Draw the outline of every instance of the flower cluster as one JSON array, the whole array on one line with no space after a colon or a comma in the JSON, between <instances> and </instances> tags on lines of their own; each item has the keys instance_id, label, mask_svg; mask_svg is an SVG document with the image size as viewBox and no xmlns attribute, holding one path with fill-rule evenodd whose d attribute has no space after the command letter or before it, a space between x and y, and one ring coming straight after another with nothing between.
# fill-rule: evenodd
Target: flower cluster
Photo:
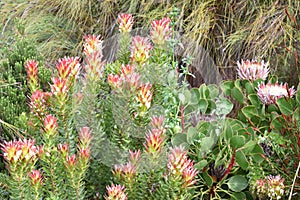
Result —
<instances>
[{"instance_id":1,"label":"flower cluster","mask_svg":"<svg viewBox=\"0 0 300 200\"><path fill-rule=\"evenodd\" d=\"M271 104L275 104L277 99L284 97L292 98L295 93L295 91L293 87L291 88L289 88L287 83L281 84L283 83L279 84L278 82L274 84L269 83L267 84L262 83L258 86L257 91L257 93L262 102L267 105Z\"/></svg>"},{"instance_id":2,"label":"flower cluster","mask_svg":"<svg viewBox=\"0 0 300 200\"><path fill-rule=\"evenodd\" d=\"M238 67L237 69L239 78L242 79L246 79L252 81L259 79L259 78L265 80L267 77L269 72L269 68L268 67L269 63L264 63L264 61L260 62L259 62L252 60L253 61L245 60L247 61L242 60L240 64L239 60L237 63Z\"/></svg>"},{"instance_id":3,"label":"flower cluster","mask_svg":"<svg viewBox=\"0 0 300 200\"><path fill-rule=\"evenodd\" d=\"M27 73L28 83L28 84L30 91L34 91L38 89L38 62L34 60L28 60L25 64L25 68Z\"/></svg>"},{"instance_id":4,"label":"flower cluster","mask_svg":"<svg viewBox=\"0 0 300 200\"><path fill-rule=\"evenodd\" d=\"M140 65L144 63L150 56L150 52L152 48L152 46L149 39L145 37L137 36L136 36L132 38L132 42L131 53L130 57L132 62L134 63L138 63Z\"/></svg>"},{"instance_id":5,"label":"flower cluster","mask_svg":"<svg viewBox=\"0 0 300 200\"><path fill-rule=\"evenodd\" d=\"M47 92L42 92L39 90L35 90L32 94L30 98L29 106L32 114L35 116L37 116L40 120L44 120L44 118L47 113L49 102L48 103L49 98L51 95L51 93Z\"/></svg>"},{"instance_id":6,"label":"flower cluster","mask_svg":"<svg viewBox=\"0 0 300 200\"><path fill-rule=\"evenodd\" d=\"M264 179L258 179L255 184L254 187L254 189L259 197L264 197L268 196L270 200L280 199L283 197L284 193L284 187L285 189L284 182L284 178L280 178L282 177L280 175L274 176L270 175Z\"/></svg>"},{"instance_id":7,"label":"flower cluster","mask_svg":"<svg viewBox=\"0 0 300 200\"><path fill-rule=\"evenodd\" d=\"M104 69L105 62L103 60L102 62L103 54L103 40L101 40L99 34L98 36L94 35L88 35L84 36L85 43L84 44L84 52L86 65L84 68L90 80L99 80L102 78Z\"/></svg>"},{"instance_id":8,"label":"flower cluster","mask_svg":"<svg viewBox=\"0 0 300 200\"><path fill-rule=\"evenodd\" d=\"M159 20L155 20L151 22L152 29L150 32L151 38L154 44L157 45L164 45L168 39L170 39L172 33L171 24L171 20L168 18L163 18Z\"/></svg>"},{"instance_id":9,"label":"flower cluster","mask_svg":"<svg viewBox=\"0 0 300 200\"><path fill-rule=\"evenodd\" d=\"M130 154L128 162L124 165L123 164L114 166L114 170L113 172L116 178L121 181L125 181L125 183L130 183L134 178L136 174L137 165L140 158L141 154L140 150L136 151L131 151L130 149L129 154Z\"/></svg>"},{"instance_id":10,"label":"flower cluster","mask_svg":"<svg viewBox=\"0 0 300 200\"><path fill-rule=\"evenodd\" d=\"M170 152L168 155L168 163L167 165L170 175L176 178L178 177L181 178L181 179L183 183L183 187L187 187L191 186L196 183L196 182L195 178L199 171L194 168L194 164L192 160L188 159L187 155L187 151L185 151L183 146L179 146L179 147L170 148Z\"/></svg>"},{"instance_id":11,"label":"flower cluster","mask_svg":"<svg viewBox=\"0 0 300 200\"><path fill-rule=\"evenodd\" d=\"M43 183L42 173L38 170L33 170L29 173L28 174L29 178L31 179L31 183L33 186L37 186L40 187Z\"/></svg>"},{"instance_id":12,"label":"flower cluster","mask_svg":"<svg viewBox=\"0 0 300 200\"><path fill-rule=\"evenodd\" d=\"M35 140L30 140L32 139L26 140L28 139L20 140L22 139L18 140L17 142L17 140L6 142L5 140L3 144L1 144L1 150L3 151L3 155L6 160L11 163L21 162L23 161L27 162L38 159L37 158L37 156L39 151L39 147L37 146L35 146Z\"/></svg>"},{"instance_id":13,"label":"flower cluster","mask_svg":"<svg viewBox=\"0 0 300 200\"><path fill-rule=\"evenodd\" d=\"M104 198L107 200L127 200L127 195L125 194L125 190L126 190L124 186L118 185L111 184L113 185L109 186L106 186L107 192L108 194L109 195Z\"/></svg>"},{"instance_id":14,"label":"flower cluster","mask_svg":"<svg viewBox=\"0 0 300 200\"><path fill-rule=\"evenodd\" d=\"M137 98L137 102L141 105L139 106L141 111L142 113L150 108L153 94L153 93L152 89L151 91L152 85L153 84L148 83L144 84L139 88Z\"/></svg>"},{"instance_id":15,"label":"flower cluster","mask_svg":"<svg viewBox=\"0 0 300 200\"><path fill-rule=\"evenodd\" d=\"M134 23L132 14L128 14L122 13L118 15L119 32L123 33L127 33L131 31L133 26L133 22Z\"/></svg>"}]
</instances>

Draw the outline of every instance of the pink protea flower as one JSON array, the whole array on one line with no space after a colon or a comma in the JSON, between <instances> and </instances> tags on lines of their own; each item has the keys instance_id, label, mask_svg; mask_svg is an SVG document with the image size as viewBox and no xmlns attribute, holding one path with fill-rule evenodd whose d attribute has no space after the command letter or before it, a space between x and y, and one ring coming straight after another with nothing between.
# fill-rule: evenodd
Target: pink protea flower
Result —
<instances>
[{"instance_id":1,"label":"pink protea flower","mask_svg":"<svg viewBox=\"0 0 300 200\"><path fill-rule=\"evenodd\" d=\"M282 177L280 175L274 176L271 175L267 177L268 188L268 197L271 199L281 199L284 194L284 187L285 189L284 182L284 178L280 178Z\"/></svg>"},{"instance_id":2,"label":"pink protea flower","mask_svg":"<svg viewBox=\"0 0 300 200\"><path fill-rule=\"evenodd\" d=\"M237 63L238 67L237 69L239 78L242 79L246 79L252 81L256 80L260 78L264 80L267 78L269 72L269 68L268 67L269 63L264 63L264 61L260 62L254 61L255 60L251 61L248 60L244 61L242 60L240 64L239 60Z\"/></svg>"},{"instance_id":3,"label":"pink protea flower","mask_svg":"<svg viewBox=\"0 0 300 200\"><path fill-rule=\"evenodd\" d=\"M151 127L151 128L155 129L159 129L163 128L164 120L164 116L152 116L151 119L150 123Z\"/></svg>"},{"instance_id":4,"label":"pink protea flower","mask_svg":"<svg viewBox=\"0 0 300 200\"><path fill-rule=\"evenodd\" d=\"M85 41L84 46L85 61L86 61L85 71L87 72L87 78L94 80L98 80L102 78L105 64L105 61L102 61L103 55L103 51L102 53L103 47L103 40L100 39L100 36L91 35L87 35L85 36L84 37Z\"/></svg>"},{"instance_id":5,"label":"pink protea flower","mask_svg":"<svg viewBox=\"0 0 300 200\"><path fill-rule=\"evenodd\" d=\"M74 170L77 162L76 155L74 154L71 156L66 156L66 158L65 167L69 170Z\"/></svg>"},{"instance_id":6,"label":"pink protea flower","mask_svg":"<svg viewBox=\"0 0 300 200\"><path fill-rule=\"evenodd\" d=\"M10 163L24 162L28 164L29 162L34 163L36 162L39 151L39 147L34 145L35 144L35 140L30 140L25 139L23 140L16 141L16 140L8 142L4 141L4 143L0 145L3 152L3 155L6 160Z\"/></svg>"},{"instance_id":7,"label":"pink protea flower","mask_svg":"<svg viewBox=\"0 0 300 200\"><path fill-rule=\"evenodd\" d=\"M148 83L147 84L143 84L140 88L138 92L138 93L137 97L139 102L146 110L150 108L152 99L153 91L151 91L152 85L153 84Z\"/></svg>"},{"instance_id":8,"label":"pink protea flower","mask_svg":"<svg viewBox=\"0 0 300 200\"><path fill-rule=\"evenodd\" d=\"M257 90L257 94L263 103L267 105L271 104L275 104L277 99L284 97L291 98L294 96L295 92L294 88L289 88L287 83L282 84L282 83L280 84L277 82L274 84L269 83L267 84L262 83L258 86Z\"/></svg>"},{"instance_id":9,"label":"pink protea flower","mask_svg":"<svg viewBox=\"0 0 300 200\"><path fill-rule=\"evenodd\" d=\"M44 123L44 127L45 131L49 136L53 136L54 133L55 135L58 125L57 126L57 121L56 117L55 117L51 115L47 115L45 118Z\"/></svg>"},{"instance_id":10,"label":"pink protea flower","mask_svg":"<svg viewBox=\"0 0 300 200\"><path fill-rule=\"evenodd\" d=\"M78 75L80 68L79 57L66 57L64 58L59 60L56 66L57 69L59 74L59 77L63 79L76 78L77 74Z\"/></svg>"},{"instance_id":11,"label":"pink protea flower","mask_svg":"<svg viewBox=\"0 0 300 200\"><path fill-rule=\"evenodd\" d=\"M122 75L125 76L129 74L132 74L134 71L135 67L136 66L132 65L127 64L127 65L122 64L122 69L121 67Z\"/></svg>"},{"instance_id":12,"label":"pink protea flower","mask_svg":"<svg viewBox=\"0 0 300 200\"><path fill-rule=\"evenodd\" d=\"M103 40L101 40L101 36L99 34L98 36L94 35L85 35L84 38L85 41L84 46L84 51L85 55L89 57L91 55L96 52L102 51L103 47Z\"/></svg>"},{"instance_id":13,"label":"pink protea flower","mask_svg":"<svg viewBox=\"0 0 300 200\"><path fill-rule=\"evenodd\" d=\"M117 178L121 178L121 179L126 181L127 183L131 182L134 177L135 177L136 173L136 165L135 165L130 162L128 162L124 165L116 165L115 164L113 173Z\"/></svg>"},{"instance_id":14,"label":"pink protea flower","mask_svg":"<svg viewBox=\"0 0 300 200\"><path fill-rule=\"evenodd\" d=\"M132 14L128 14L122 13L118 15L119 32L123 33L130 32L132 29L134 21L133 18Z\"/></svg>"},{"instance_id":15,"label":"pink protea flower","mask_svg":"<svg viewBox=\"0 0 300 200\"><path fill-rule=\"evenodd\" d=\"M69 154L69 144L67 143L63 144L58 144L58 149L60 153L61 153L63 157L67 157Z\"/></svg>"},{"instance_id":16,"label":"pink protea flower","mask_svg":"<svg viewBox=\"0 0 300 200\"><path fill-rule=\"evenodd\" d=\"M146 133L146 137L145 138L146 142L144 144L146 151L149 155L155 159L158 157L162 150L165 142L165 132L164 130L156 129L152 129L152 130Z\"/></svg>"},{"instance_id":17,"label":"pink protea flower","mask_svg":"<svg viewBox=\"0 0 300 200\"><path fill-rule=\"evenodd\" d=\"M152 48L152 46L148 38L142 37L140 36L136 36L132 38L132 42L133 46L131 48L131 53L130 57L132 62L137 62L135 63L141 64L145 62L150 56L150 52Z\"/></svg>"},{"instance_id":18,"label":"pink protea flower","mask_svg":"<svg viewBox=\"0 0 300 200\"><path fill-rule=\"evenodd\" d=\"M67 80L59 77L60 78L52 78L52 80L53 84L49 87L51 87L51 91L53 94L58 96L63 95L67 93L69 88L67 86Z\"/></svg>"},{"instance_id":19,"label":"pink protea flower","mask_svg":"<svg viewBox=\"0 0 300 200\"><path fill-rule=\"evenodd\" d=\"M119 88L120 87L122 83L121 79L119 75L115 75L109 74L108 77L108 81L109 85L113 87L115 90L115 88Z\"/></svg>"},{"instance_id":20,"label":"pink protea flower","mask_svg":"<svg viewBox=\"0 0 300 200\"><path fill-rule=\"evenodd\" d=\"M79 158L78 156L79 165L84 167L85 165L86 167L89 160L91 155L91 151L89 147L87 148L83 148L79 147Z\"/></svg>"},{"instance_id":21,"label":"pink protea flower","mask_svg":"<svg viewBox=\"0 0 300 200\"><path fill-rule=\"evenodd\" d=\"M93 139L92 134L92 133L89 127L85 127L81 128L81 130L79 134L80 145L79 146L83 148L87 148L89 147L92 140Z\"/></svg>"},{"instance_id":22,"label":"pink protea flower","mask_svg":"<svg viewBox=\"0 0 300 200\"><path fill-rule=\"evenodd\" d=\"M172 176L177 177L181 177L183 183L182 187L187 187L191 186L196 182L195 178L198 173L198 171L194 168L192 160L188 159L187 155L187 151L185 151L183 146L179 146L179 147L170 148L170 152L168 155L168 162L167 166L171 175Z\"/></svg>"},{"instance_id":23,"label":"pink protea flower","mask_svg":"<svg viewBox=\"0 0 300 200\"><path fill-rule=\"evenodd\" d=\"M123 75L123 73L121 77L122 83L122 89L128 91L136 91L136 90L140 85L140 75L138 73L132 72L134 73Z\"/></svg>"},{"instance_id":24,"label":"pink protea flower","mask_svg":"<svg viewBox=\"0 0 300 200\"><path fill-rule=\"evenodd\" d=\"M126 190L124 186L118 185L111 184L113 185L109 186L106 186L107 192L108 192L108 196L105 196L105 199L108 200L127 200L127 195L125 194L125 190Z\"/></svg>"},{"instance_id":25,"label":"pink protea flower","mask_svg":"<svg viewBox=\"0 0 300 200\"><path fill-rule=\"evenodd\" d=\"M33 92L30 98L30 101L29 105L31 112L32 113L36 116L37 116L41 119L45 118L44 117L47 113L48 104L48 100L51 95L51 93L46 92L42 92L39 90L37 90Z\"/></svg>"},{"instance_id":26,"label":"pink protea flower","mask_svg":"<svg viewBox=\"0 0 300 200\"><path fill-rule=\"evenodd\" d=\"M139 150L135 151L129 150L129 162L133 164L134 165L136 165L139 160L141 156L141 151Z\"/></svg>"},{"instance_id":27,"label":"pink protea flower","mask_svg":"<svg viewBox=\"0 0 300 200\"><path fill-rule=\"evenodd\" d=\"M33 93L38 87L38 62L34 60L29 60L25 63L26 73L27 71L28 84L30 88L30 89Z\"/></svg>"},{"instance_id":28,"label":"pink protea flower","mask_svg":"<svg viewBox=\"0 0 300 200\"><path fill-rule=\"evenodd\" d=\"M154 44L157 45L161 45L165 44L167 40L171 37L172 32L171 25L171 20L168 18L163 18L160 20L155 20L151 22L152 29L150 32L151 37Z\"/></svg>"},{"instance_id":29,"label":"pink protea flower","mask_svg":"<svg viewBox=\"0 0 300 200\"><path fill-rule=\"evenodd\" d=\"M43 182L43 180L41 172L38 170L33 170L29 173L28 174L28 175L31 180L32 185L35 186L41 186Z\"/></svg>"}]
</instances>

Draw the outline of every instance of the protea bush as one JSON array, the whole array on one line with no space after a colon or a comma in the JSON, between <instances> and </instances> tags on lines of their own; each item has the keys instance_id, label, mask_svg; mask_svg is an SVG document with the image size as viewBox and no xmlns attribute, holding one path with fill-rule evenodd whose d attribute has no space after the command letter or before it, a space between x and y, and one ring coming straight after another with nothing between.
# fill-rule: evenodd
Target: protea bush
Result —
<instances>
[{"instance_id":1,"label":"protea bush","mask_svg":"<svg viewBox=\"0 0 300 200\"><path fill-rule=\"evenodd\" d=\"M203 84L198 88L192 88L179 76L185 76L190 66L186 66L186 73L175 59L175 48L181 45L174 34L175 22L174 17L179 11L174 9L170 18L153 19L147 36L133 35L134 21L132 14L119 14L117 21L119 34L117 36L119 48L114 61L105 61L104 48L104 38L96 34L83 36L83 59L78 56L66 56L60 59L54 64L53 73L48 88L42 88L37 74L42 63L32 60L23 63L27 74L29 112L24 114L24 119L27 123L27 131L12 141L1 141L1 149L7 172L1 174L0 187L0 195L8 199L108 199L112 200L143 199L255 199L259 198L284 199L298 192L299 181L297 176L300 166L299 112L300 100L300 85L295 89L284 83L280 84L278 78L270 73L274 71L269 63L246 60L237 63L238 79L222 81L220 85Z\"/></svg>"}]
</instances>

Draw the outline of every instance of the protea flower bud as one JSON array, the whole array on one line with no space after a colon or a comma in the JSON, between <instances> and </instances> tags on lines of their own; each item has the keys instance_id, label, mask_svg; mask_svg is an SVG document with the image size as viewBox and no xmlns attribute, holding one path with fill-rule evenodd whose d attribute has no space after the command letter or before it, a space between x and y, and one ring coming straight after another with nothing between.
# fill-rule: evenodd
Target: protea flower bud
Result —
<instances>
[{"instance_id":1,"label":"protea flower bud","mask_svg":"<svg viewBox=\"0 0 300 200\"><path fill-rule=\"evenodd\" d=\"M153 129L147 133L145 138L146 142L144 144L146 151L152 158L156 159L158 158L160 153L163 148L165 140L165 131L163 130L157 129Z\"/></svg>"},{"instance_id":2,"label":"protea flower bud","mask_svg":"<svg viewBox=\"0 0 300 200\"><path fill-rule=\"evenodd\" d=\"M152 116L151 119L150 123L151 127L151 128L156 129L161 129L163 128L164 120L164 116Z\"/></svg>"},{"instance_id":3,"label":"protea flower bud","mask_svg":"<svg viewBox=\"0 0 300 200\"><path fill-rule=\"evenodd\" d=\"M33 164L37 161L37 157L39 152L39 147L34 145L35 144L35 140L30 140L32 139L27 140L26 139L17 141L16 140L8 142L4 141L4 143L0 145L3 152L4 159L8 161L8 163L12 163L14 164L22 162L27 165L29 164Z\"/></svg>"},{"instance_id":4,"label":"protea flower bud","mask_svg":"<svg viewBox=\"0 0 300 200\"><path fill-rule=\"evenodd\" d=\"M34 91L36 92L33 92L30 98L30 101L29 106L31 110L31 113L35 115L36 116L38 116L41 120L44 119L44 118L47 113L48 104L48 100L51 95L51 93L46 92L42 92L38 90Z\"/></svg>"},{"instance_id":5,"label":"protea flower bud","mask_svg":"<svg viewBox=\"0 0 300 200\"><path fill-rule=\"evenodd\" d=\"M262 83L258 86L257 90L257 94L263 103L267 105L271 104L275 104L277 99L284 97L291 98L294 96L295 92L294 88L289 88L287 83L281 84L283 83L279 84L278 82L274 84L269 83L265 85L266 84Z\"/></svg>"},{"instance_id":6,"label":"protea flower bud","mask_svg":"<svg viewBox=\"0 0 300 200\"><path fill-rule=\"evenodd\" d=\"M141 152L140 150L134 151L129 150L129 162L133 164L134 165L136 165L139 160L141 156Z\"/></svg>"},{"instance_id":7,"label":"protea flower bud","mask_svg":"<svg viewBox=\"0 0 300 200\"><path fill-rule=\"evenodd\" d=\"M187 155L187 151L184 150L183 146L179 146L179 147L170 148L170 152L168 155L168 162L167 166L169 170L170 174L176 178L180 177L183 183L182 187L186 188L187 187L191 186L197 181L193 179L195 178L195 177L198 173L198 171L194 168L192 160L188 159Z\"/></svg>"},{"instance_id":8,"label":"protea flower bud","mask_svg":"<svg viewBox=\"0 0 300 200\"><path fill-rule=\"evenodd\" d=\"M148 83L147 84L143 84L140 88L138 92L138 100L140 104L141 104L143 109L141 110L148 110L150 108L152 99L153 91L151 91L152 85L153 84Z\"/></svg>"},{"instance_id":9,"label":"protea flower bud","mask_svg":"<svg viewBox=\"0 0 300 200\"><path fill-rule=\"evenodd\" d=\"M67 170L72 171L74 170L77 163L76 155L74 154L71 156L66 156L66 162L64 163Z\"/></svg>"},{"instance_id":10,"label":"protea flower bud","mask_svg":"<svg viewBox=\"0 0 300 200\"><path fill-rule=\"evenodd\" d=\"M67 93L69 88L67 86L67 80L65 79L63 79L59 77L60 78L52 78L53 85L52 83L51 88L51 92L55 95L57 96L62 95Z\"/></svg>"},{"instance_id":11,"label":"protea flower bud","mask_svg":"<svg viewBox=\"0 0 300 200\"><path fill-rule=\"evenodd\" d=\"M244 61L242 60L240 64L239 60L237 63L238 67L237 69L239 78L242 79L244 79L252 81L256 80L260 78L264 80L267 78L269 72L269 68L268 67L269 63L264 63L264 61L260 62L254 61L250 61L248 60Z\"/></svg>"},{"instance_id":12,"label":"protea flower bud","mask_svg":"<svg viewBox=\"0 0 300 200\"><path fill-rule=\"evenodd\" d=\"M47 115L44 121L44 126L45 132L48 137L50 137L56 134L57 129L58 125L57 124L57 120L54 116L50 115Z\"/></svg>"},{"instance_id":13,"label":"protea flower bud","mask_svg":"<svg viewBox=\"0 0 300 200\"><path fill-rule=\"evenodd\" d=\"M120 87L122 83L121 79L119 75L115 75L109 74L108 77L108 84L115 89Z\"/></svg>"},{"instance_id":14,"label":"protea flower bud","mask_svg":"<svg viewBox=\"0 0 300 200\"><path fill-rule=\"evenodd\" d=\"M121 67L122 75L125 76L129 74L132 74L134 71L135 67L136 66L132 65L127 64L127 65L122 64L122 69Z\"/></svg>"},{"instance_id":15,"label":"protea flower bud","mask_svg":"<svg viewBox=\"0 0 300 200\"><path fill-rule=\"evenodd\" d=\"M77 74L78 75L80 68L79 57L66 57L64 58L59 60L56 66L57 69L59 74L59 77L63 79L71 79L76 78Z\"/></svg>"},{"instance_id":16,"label":"protea flower bud","mask_svg":"<svg viewBox=\"0 0 300 200\"><path fill-rule=\"evenodd\" d=\"M94 35L85 35L84 38L85 41L84 46L84 51L85 55L89 57L91 55L96 52L98 52L102 51L103 47L103 40L101 40L101 36L99 34L98 36Z\"/></svg>"},{"instance_id":17,"label":"protea flower bud","mask_svg":"<svg viewBox=\"0 0 300 200\"><path fill-rule=\"evenodd\" d=\"M58 149L62 155L63 157L67 157L69 154L69 144L67 143L63 144L58 144Z\"/></svg>"},{"instance_id":18,"label":"protea flower bud","mask_svg":"<svg viewBox=\"0 0 300 200\"><path fill-rule=\"evenodd\" d=\"M38 187L42 185L43 181L42 175L40 171L38 170L33 170L27 175L30 177L32 185L34 186L38 186Z\"/></svg>"},{"instance_id":19,"label":"protea flower bud","mask_svg":"<svg viewBox=\"0 0 300 200\"><path fill-rule=\"evenodd\" d=\"M87 148L89 147L92 140L93 139L92 134L90 128L86 127L82 127L84 128L81 128L81 130L79 134L80 145L79 146L83 148Z\"/></svg>"},{"instance_id":20,"label":"protea flower bud","mask_svg":"<svg viewBox=\"0 0 300 200\"><path fill-rule=\"evenodd\" d=\"M154 44L157 45L161 45L165 44L167 40L171 37L172 32L171 25L171 20L168 18L163 18L160 20L155 20L151 22L152 29L150 32L151 37Z\"/></svg>"},{"instance_id":21,"label":"protea flower bud","mask_svg":"<svg viewBox=\"0 0 300 200\"><path fill-rule=\"evenodd\" d=\"M104 69L105 62L103 60L102 62L103 55L103 51L102 53L103 47L103 40L100 39L100 36L90 35L86 35L85 37L84 35L85 42L84 46L85 60L87 65L85 66L85 70L87 73L87 77L93 80L98 80L102 78Z\"/></svg>"},{"instance_id":22,"label":"protea flower bud","mask_svg":"<svg viewBox=\"0 0 300 200\"><path fill-rule=\"evenodd\" d=\"M134 23L133 19L132 14L128 14L122 13L118 15L119 32L124 33L130 32L132 29L133 23Z\"/></svg>"},{"instance_id":23,"label":"protea flower bud","mask_svg":"<svg viewBox=\"0 0 300 200\"><path fill-rule=\"evenodd\" d=\"M38 89L38 62L34 60L28 60L25 64L25 66L27 74L28 81L28 85L31 91L32 92L33 92Z\"/></svg>"},{"instance_id":24,"label":"protea flower bud","mask_svg":"<svg viewBox=\"0 0 300 200\"><path fill-rule=\"evenodd\" d=\"M105 196L105 199L108 200L127 200L127 195L125 194L125 190L126 190L124 186L118 185L111 184L113 185L109 186L106 186L107 192L108 192L108 196Z\"/></svg>"},{"instance_id":25,"label":"protea flower bud","mask_svg":"<svg viewBox=\"0 0 300 200\"><path fill-rule=\"evenodd\" d=\"M135 62L139 64L140 65L144 63L150 56L150 51L152 48L152 46L148 38L142 37L140 36L136 36L132 38L132 43L133 45L131 49L131 53L130 57L132 62Z\"/></svg>"}]
</instances>

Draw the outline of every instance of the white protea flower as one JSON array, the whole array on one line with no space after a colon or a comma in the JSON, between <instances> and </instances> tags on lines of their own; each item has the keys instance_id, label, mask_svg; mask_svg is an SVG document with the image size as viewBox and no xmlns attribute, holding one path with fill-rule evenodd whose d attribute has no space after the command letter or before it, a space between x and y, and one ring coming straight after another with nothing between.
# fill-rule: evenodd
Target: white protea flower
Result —
<instances>
[{"instance_id":1,"label":"white protea flower","mask_svg":"<svg viewBox=\"0 0 300 200\"><path fill-rule=\"evenodd\" d=\"M258 86L257 91L257 93L262 102L267 105L276 103L276 100L283 97L287 97L292 98L295 93L295 91L293 87L291 88L289 88L287 83L281 84L283 83L279 84L277 81L275 84L269 83L268 84L262 83Z\"/></svg>"},{"instance_id":2,"label":"white protea flower","mask_svg":"<svg viewBox=\"0 0 300 200\"><path fill-rule=\"evenodd\" d=\"M237 69L239 78L242 79L246 79L252 81L256 80L260 78L264 80L267 78L269 72L269 68L268 67L269 63L268 62L266 63L263 61L259 62L254 60L251 61L247 60L246 61L242 60L240 64L239 60L237 63L238 67Z\"/></svg>"}]
</instances>

